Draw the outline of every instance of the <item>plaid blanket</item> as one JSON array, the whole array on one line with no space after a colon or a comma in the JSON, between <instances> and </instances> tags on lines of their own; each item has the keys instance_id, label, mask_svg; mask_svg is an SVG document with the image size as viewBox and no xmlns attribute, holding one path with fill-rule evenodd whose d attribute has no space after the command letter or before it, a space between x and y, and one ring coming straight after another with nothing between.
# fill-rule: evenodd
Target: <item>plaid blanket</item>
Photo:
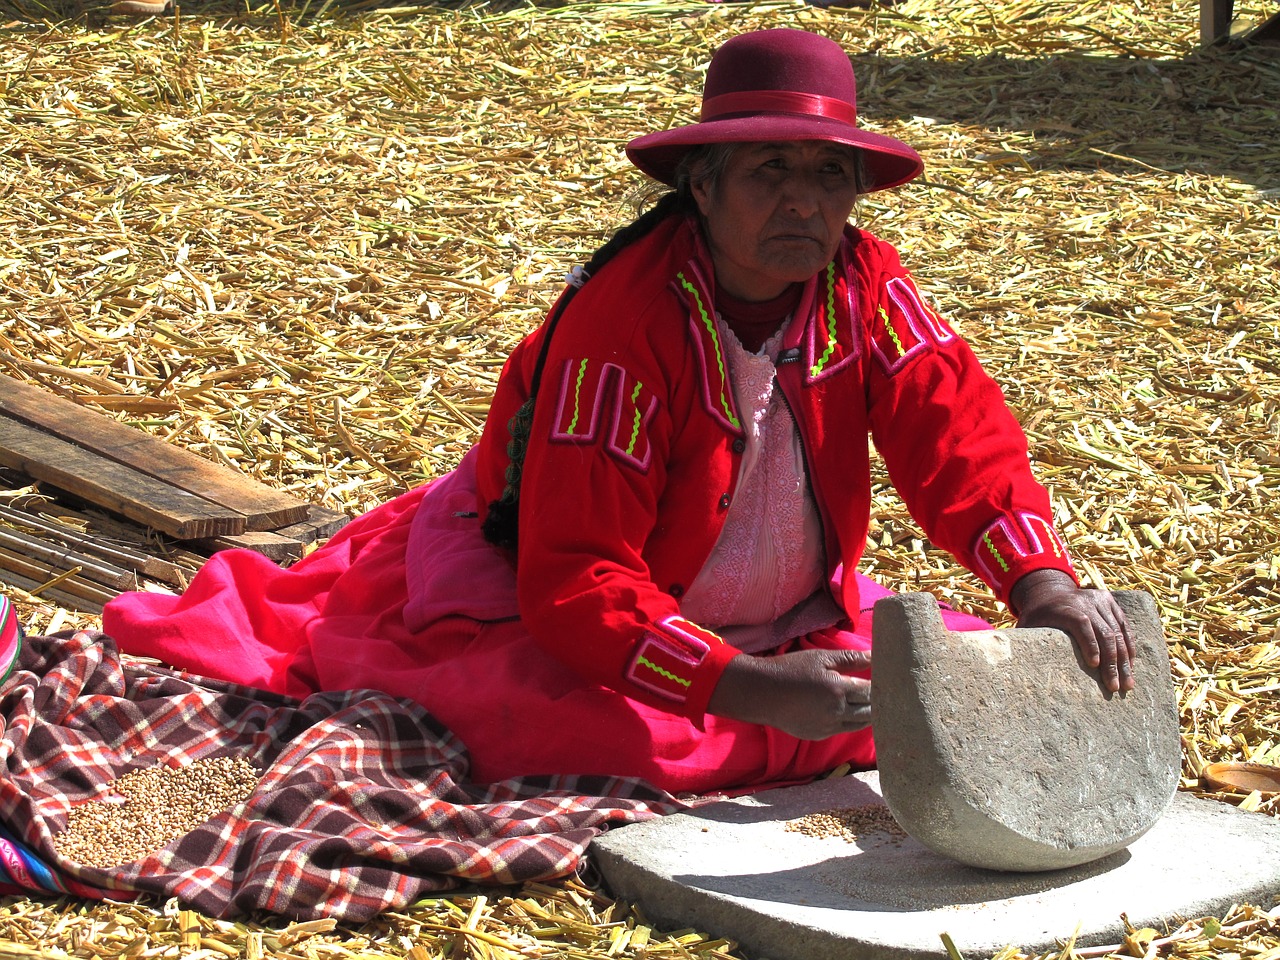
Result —
<instances>
[{"instance_id":1,"label":"plaid blanket","mask_svg":"<svg viewBox=\"0 0 1280 960\"><path fill-rule=\"evenodd\" d=\"M563 877L578 869L591 838L608 826L673 812L686 804L640 781L603 778L526 778L489 785L467 784L468 761L464 746L418 705L368 691L321 694L299 701L122 659L110 637L83 632L25 639L12 674L0 686L0 827L0 885L91 895L176 897L210 916L222 917L262 910L299 920L327 917L356 921L466 883L506 884ZM249 763L263 775L248 799L206 820L161 849L126 864L105 868L67 861L54 844L74 806L101 801L121 776L160 765L181 766L212 758L235 758Z\"/></svg>"}]
</instances>

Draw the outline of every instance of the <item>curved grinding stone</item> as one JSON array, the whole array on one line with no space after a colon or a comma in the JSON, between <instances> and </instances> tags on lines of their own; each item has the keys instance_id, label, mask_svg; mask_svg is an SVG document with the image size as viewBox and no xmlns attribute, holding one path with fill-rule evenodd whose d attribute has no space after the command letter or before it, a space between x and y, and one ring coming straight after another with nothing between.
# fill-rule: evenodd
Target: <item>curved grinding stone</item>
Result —
<instances>
[{"instance_id":1,"label":"curved grinding stone","mask_svg":"<svg viewBox=\"0 0 1280 960\"><path fill-rule=\"evenodd\" d=\"M1137 645L1136 688L1123 696L1105 691L1094 670L1086 672L1067 635L1049 628L948 633L931 594L906 594L876 603L873 626L872 716L880 780L885 801L903 829L926 847L967 865L1007 871L1053 870L1087 863L1123 849L1152 827L1173 801L1180 770L1180 738L1169 659L1155 602L1144 592L1116 592Z\"/></svg>"}]
</instances>

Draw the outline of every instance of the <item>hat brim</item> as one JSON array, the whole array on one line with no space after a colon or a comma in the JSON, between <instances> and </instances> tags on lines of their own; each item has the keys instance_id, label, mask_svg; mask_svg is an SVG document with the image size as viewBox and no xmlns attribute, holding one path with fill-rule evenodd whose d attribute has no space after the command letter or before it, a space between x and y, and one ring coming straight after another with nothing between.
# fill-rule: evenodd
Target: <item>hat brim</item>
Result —
<instances>
[{"instance_id":1,"label":"hat brim","mask_svg":"<svg viewBox=\"0 0 1280 960\"><path fill-rule=\"evenodd\" d=\"M908 182L923 173L923 161L914 149L896 138L858 129L842 121L821 117L775 114L757 114L697 123L641 136L626 144L626 153L631 162L644 173L669 186L675 186L676 169L683 156L694 147L711 144L811 140L821 140L848 145L863 151L867 182L862 185L863 192L888 189Z\"/></svg>"}]
</instances>

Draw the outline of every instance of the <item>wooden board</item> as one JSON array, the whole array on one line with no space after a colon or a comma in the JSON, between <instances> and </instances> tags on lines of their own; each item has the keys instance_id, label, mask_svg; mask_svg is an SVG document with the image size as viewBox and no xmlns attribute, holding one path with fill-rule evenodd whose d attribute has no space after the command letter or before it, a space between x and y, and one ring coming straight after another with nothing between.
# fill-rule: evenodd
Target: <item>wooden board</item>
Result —
<instances>
[{"instance_id":1,"label":"wooden board","mask_svg":"<svg viewBox=\"0 0 1280 960\"><path fill-rule=\"evenodd\" d=\"M274 531L250 531L238 536L226 536L197 542L192 545L212 553L226 549L248 549L281 563L291 562L302 557L306 546L319 540L327 539L349 522L349 517L345 514L312 504L307 520Z\"/></svg>"},{"instance_id":2,"label":"wooden board","mask_svg":"<svg viewBox=\"0 0 1280 960\"><path fill-rule=\"evenodd\" d=\"M1234 20L1234 0L1200 0L1199 19L1201 44L1208 45L1230 42L1273 46L1280 42L1280 13L1273 14L1260 24L1250 28L1244 28Z\"/></svg>"},{"instance_id":3,"label":"wooden board","mask_svg":"<svg viewBox=\"0 0 1280 960\"><path fill-rule=\"evenodd\" d=\"M1234 6L1233 0L1200 0L1199 16L1200 38L1202 44L1210 45L1229 38Z\"/></svg>"},{"instance_id":4,"label":"wooden board","mask_svg":"<svg viewBox=\"0 0 1280 960\"><path fill-rule=\"evenodd\" d=\"M1269 17L1245 36L1245 41L1251 43L1272 46L1280 45L1280 11Z\"/></svg>"},{"instance_id":5,"label":"wooden board","mask_svg":"<svg viewBox=\"0 0 1280 960\"><path fill-rule=\"evenodd\" d=\"M243 534L198 541L193 545L212 553L228 549L244 549L259 553L271 560L282 563L298 560L303 554L304 544L297 540L269 531L249 531Z\"/></svg>"},{"instance_id":6,"label":"wooden board","mask_svg":"<svg viewBox=\"0 0 1280 960\"><path fill-rule=\"evenodd\" d=\"M270 530L306 520L311 504L260 483L236 471L208 461L184 449L86 409L47 390L0 375L0 414L39 428L56 437L244 516L248 531Z\"/></svg>"},{"instance_id":7,"label":"wooden board","mask_svg":"<svg viewBox=\"0 0 1280 960\"><path fill-rule=\"evenodd\" d=\"M106 459L24 423L0 415L0 462L76 496L179 539L195 539L240 534L247 530L246 518L238 512L214 503L115 461Z\"/></svg>"},{"instance_id":8,"label":"wooden board","mask_svg":"<svg viewBox=\"0 0 1280 960\"><path fill-rule=\"evenodd\" d=\"M329 538L349 522L350 518L346 514L318 505L312 505L306 519L301 522L277 529L276 533L293 539L303 544L307 544Z\"/></svg>"}]
</instances>

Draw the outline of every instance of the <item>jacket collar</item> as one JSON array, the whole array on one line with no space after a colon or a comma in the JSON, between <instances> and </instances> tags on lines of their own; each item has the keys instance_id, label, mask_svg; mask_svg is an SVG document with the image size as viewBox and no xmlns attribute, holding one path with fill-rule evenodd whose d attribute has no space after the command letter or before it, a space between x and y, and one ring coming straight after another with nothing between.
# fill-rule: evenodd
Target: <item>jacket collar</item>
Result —
<instances>
[{"instance_id":1,"label":"jacket collar","mask_svg":"<svg viewBox=\"0 0 1280 960\"><path fill-rule=\"evenodd\" d=\"M833 261L808 282L792 323L784 340L784 349L799 349L804 362L803 372L806 384L812 384L834 375L862 357L862 338L859 333L856 291L856 275L852 265L854 250L861 236L853 227L846 227L844 236Z\"/></svg>"},{"instance_id":2,"label":"jacket collar","mask_svg":"<svg viewBox=\"0 0 1280 960\"><path fill-rule=\"evenodd\" d=\"M832 262L806 283L798 305L783 340L783 353L798 350L804 362L803 375L807 385L834 375L861 357L861 338L857 332L855 291L851 287L853 250L860 235L849 226ZM707 412L736 437L745 434L734 397L724 345L715 320L714 273L711 257L695 217L688 217L682 229L689 232L693 251L673 279L672 286L688 311L690 336L700 363L703 401Z\"/></svg>"}]
</instances>

